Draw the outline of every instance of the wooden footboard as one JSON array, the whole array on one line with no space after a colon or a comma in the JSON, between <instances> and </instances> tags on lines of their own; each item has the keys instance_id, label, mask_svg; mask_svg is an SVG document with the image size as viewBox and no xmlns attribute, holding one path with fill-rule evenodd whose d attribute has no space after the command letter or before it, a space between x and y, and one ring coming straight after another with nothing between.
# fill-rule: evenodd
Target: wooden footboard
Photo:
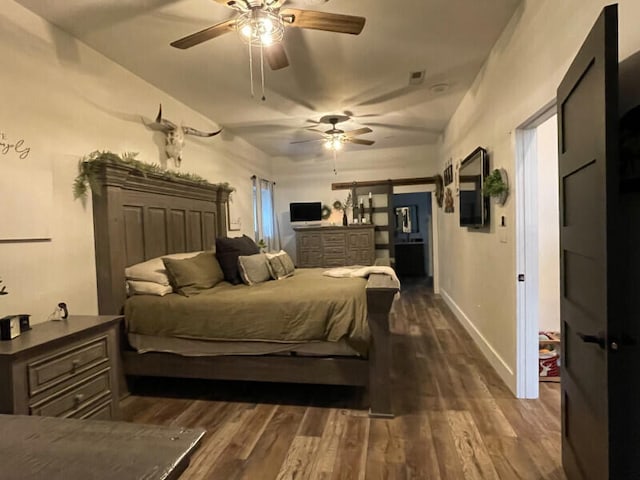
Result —
<instances>
[{"instance_id":1,"label":"wooden footboard","mask_svg":"<svg viewBox=\"0 0 640 480\"><path fill-rule=\"evenodd\" d=\"M390 380L392 358L389 316L394 297L400 285L386 274L371 274L368 280L366 290L368 322L371 333L371 341L368 358L356 357L292 357L272 355L240 356L186 357L174 354L160 352L140 354L132 350L125 350L122 356L124 373L128 376L162 376L226 380L307 383L338 385L369 386L370 416L378 418L392 418L392 390Z\"/></svg>"},{"instance_id":2,"label":"wooden footboard","mask_svg":"<svg viewBox=\"0 0 640 480\"><path fill-rule=\"evenodd\" d=\"M391 337L389 325L389 316L395 295L399 290L399 283L388 275L380 274L371 274L366 287L368 322L371 333L371 343L369 353L369 389L370 407L369 416L377 418L393 418L391 400L392 393L391 382L391 368L392 360Z\"/></svg>"}]
</instances>

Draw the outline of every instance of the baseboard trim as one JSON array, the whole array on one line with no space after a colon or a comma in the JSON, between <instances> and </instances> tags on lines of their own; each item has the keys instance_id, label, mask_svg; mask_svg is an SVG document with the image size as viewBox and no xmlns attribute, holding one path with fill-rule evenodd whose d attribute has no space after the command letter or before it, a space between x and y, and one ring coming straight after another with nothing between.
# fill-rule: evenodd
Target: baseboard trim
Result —
<instances>
[{"instance_id":1,"label":"baseboard trim","mask_svg":"<svg viewBox=\"0 0 640 480\"><path fill-rule=\"evenodd\" d=\"M441 288L440 295L469 334L494 369L513 393L516 394L516 377L513 370L497 352L463 311L445 290Z\"/></svg>"}]
</instances>

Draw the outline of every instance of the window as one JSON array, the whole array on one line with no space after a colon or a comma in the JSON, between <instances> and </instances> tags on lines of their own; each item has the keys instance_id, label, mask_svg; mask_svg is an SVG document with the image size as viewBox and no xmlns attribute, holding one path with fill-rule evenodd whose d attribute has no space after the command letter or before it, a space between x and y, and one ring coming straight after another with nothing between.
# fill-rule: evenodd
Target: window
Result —
<instances>
[{"instance_id":1,"label":"window","mask_svg":"<svg viewBox=\"0 0 640 480\"><path fill-rule=\"evenodd\" d=\"M275 209L275 201L274 197L275 183L268 180L259 178L257 176L252 177L253 183L254 232L256 241L263 239L268 250L280 250L280 241L278 228L277 215Z\"/></svg>"}]
</instances>

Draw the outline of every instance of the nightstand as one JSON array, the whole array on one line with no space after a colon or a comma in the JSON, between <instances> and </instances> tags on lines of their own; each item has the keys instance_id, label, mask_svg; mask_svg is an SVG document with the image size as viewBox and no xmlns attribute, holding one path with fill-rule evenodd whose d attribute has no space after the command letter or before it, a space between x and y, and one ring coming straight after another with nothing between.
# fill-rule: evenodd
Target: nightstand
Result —
<instances>
[{"instance_id":1,"label":"nightstand","mask_svg":"<svg viewBox=\"0 0 640 480\"><path fill-rule=\"evenodd\" d=\"M119 351L119 326L123 316L71 316L67 319L37 324L13 340L0 341L0 413L49 416L73 418L119 419L119 379L121 369Z\"/></svg>"}]
</instances>

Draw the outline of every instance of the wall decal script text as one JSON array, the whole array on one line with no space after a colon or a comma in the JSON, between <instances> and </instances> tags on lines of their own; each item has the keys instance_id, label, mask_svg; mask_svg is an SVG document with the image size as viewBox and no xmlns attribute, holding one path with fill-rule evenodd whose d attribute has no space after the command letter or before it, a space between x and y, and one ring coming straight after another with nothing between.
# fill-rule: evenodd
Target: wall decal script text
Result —
<instances>
[{"instance_id":1,"label":"wall decal script text","mask_svg":"<svg viewBox=\"0 0 640 480\"><path fill-rule=\"evenodd\" d=\"M25 146L23 138L17 141L18 142L13 143L9 141L4 133L0 131L0 154L5 155L9 154L11 152L15 152L20 159L25 159L29 156L30 148Z\"/></svg>"}]
</instances>

